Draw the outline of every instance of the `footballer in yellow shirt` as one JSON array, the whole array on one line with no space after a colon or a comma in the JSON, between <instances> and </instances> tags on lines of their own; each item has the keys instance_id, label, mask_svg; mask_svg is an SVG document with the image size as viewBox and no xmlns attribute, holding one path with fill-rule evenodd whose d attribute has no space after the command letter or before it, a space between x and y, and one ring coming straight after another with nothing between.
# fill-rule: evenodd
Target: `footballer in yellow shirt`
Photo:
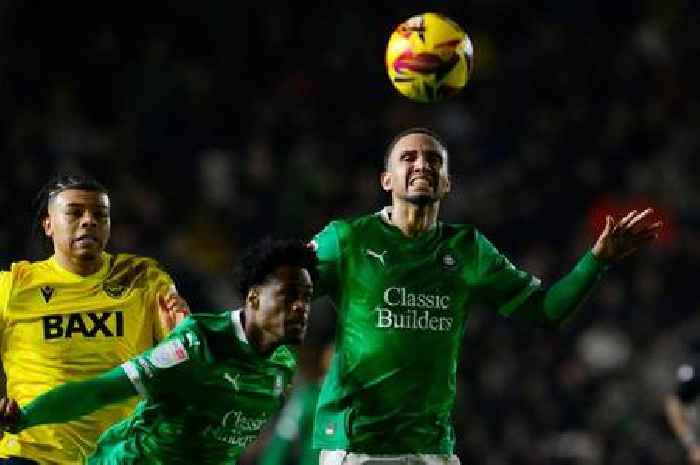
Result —
<instances>
[{"instance_id":1,"label":"footballer in yellow shirt","mask_svg":"<svg viewBox=\"0 0 700 465\"><path fill-rule=\"evenodd\" d=\"M7 395L16 398L20 405L25 405L37 396L62 383L90 378L141 353L163 337L188 311L186 302L178 295L171 279L153 259L125 254L112 255L104 251L110 232L109 195L95 179L79 176L62 176L50 182L40 195L44 200L38 216L42 229L53 245L54 254L42 262L15 262L9 271L0 272L0 354L7 377ZM0 441L0 458L15 457L32 460L40 464L82 464L103 430L132 412L136 400L102 409L77 421L34 428L16 435L8 434Z\"/></svg>"}]
</instances>

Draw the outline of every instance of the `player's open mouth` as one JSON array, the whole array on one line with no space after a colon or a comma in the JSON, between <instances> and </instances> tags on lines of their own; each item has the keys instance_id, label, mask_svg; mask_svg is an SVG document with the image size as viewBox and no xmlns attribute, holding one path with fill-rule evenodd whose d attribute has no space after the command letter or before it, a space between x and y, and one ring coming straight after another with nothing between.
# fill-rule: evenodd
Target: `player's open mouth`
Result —
<instances>
[{"instance_id":1,"label":"player's open mouth","mask_svg":"<svg viewBox=\"0 0 700 465\"><path fill-rule=\"evenodd\" d=\"M300 331L304 331L307 325L306 319L301 321L288 321L286 325L287 329L290 329Z\"/></svg>"},{"instance_id":2,"label":"player's open mouth","mask_svg":"<svg viewBox=\"0 0 700 465\"><path fill-rule=\"evenodd\" d=\"M81 245L88 245L95 244L97 243L97 239L95 236L89 235L82 235L72 241L76 244Z\"/></svg>"},{"instance_id":3,"label":"player's open mouth","mask_svg":"<svg viewBox=\"0 0 700 465\"><path fill-rule=\"evenodd\" d=\"M424 176L418 176L411 178L409 181L409 186L421 188L422 187L433 187L434 183L432 178Z\"/></svg>"}]
</instances>

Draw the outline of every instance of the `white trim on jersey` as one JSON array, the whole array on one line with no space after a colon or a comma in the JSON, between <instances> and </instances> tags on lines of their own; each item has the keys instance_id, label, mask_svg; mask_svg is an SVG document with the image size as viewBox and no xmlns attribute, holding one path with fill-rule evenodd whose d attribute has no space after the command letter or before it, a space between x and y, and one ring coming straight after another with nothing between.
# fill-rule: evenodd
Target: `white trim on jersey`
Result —
<instances>
[{"instance_id":1,"label":"white trim on jersey","mask_svg":"<svg viewBox=\"0 0 700 465\"><path fill-rule=\"evenodd\" d=\"M147 393L145 386L142 381L141 377L137 369L132 365L133 361L127 361L121 365L125 372L127 376L133 385L136 390L140 395L146 397Z\"/></svg>"},{"instance_id":2,"label":"white trim on jersey","mask_svg":"<svg viewBox=\"0 0 700 465\"><path fill-rule=\"evenodd\" d=\"M242 324L241 317L242 309L238 309L231 312L231 318L235 334L238 339L243 342L248 343L246 335Z\"/></svg>"},{"instance_id":3,"label":"white trim on jersey","mask_svg":"<svg viewBox=\"0 0 700 465\"><path fill-rule=\"evenodd\" d=\"M386 206L380 210L377 214L386 224L391 224L391 218L392 206Z\"/></svg>"}]
</instances>

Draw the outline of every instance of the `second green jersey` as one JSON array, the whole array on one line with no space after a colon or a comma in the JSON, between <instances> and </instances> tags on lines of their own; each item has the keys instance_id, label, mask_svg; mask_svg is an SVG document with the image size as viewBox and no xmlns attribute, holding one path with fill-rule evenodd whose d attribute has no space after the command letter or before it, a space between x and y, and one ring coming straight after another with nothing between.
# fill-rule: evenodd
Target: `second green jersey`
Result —
<instances>
[{"instance_id":1,"label":"second green jersey","mask_svg":"<svg viewBox=\"0 0 700 465\"><path fill-rule=\"evenodd\" d=\"M482 235L472 226L439 224L415 238L408 238L388 221L389 210L346 221L333 221L313 241L320 263L320 289L334 300L338 314L335 355L320 394L315 422L314 448L378 454L411 453L452 454L454 435L451 418L456 392L456 374L461 345L471 305L477 302L485 303L506 315L514 314L540 285L538 279L516 268Z\"/></svg>"},{"instance_id":2,"label":"second green jersey","mask_svg":"<svg viewBox=\"0 0 700 465\"><path fill-rule=\"evenodd\" d=\"M144 396L132 416L110 428L100 438L95 452L87 462L93 465L140 464L232 464L247 446L254 441L263 426L282 406L285 389L291 381L296 364L296 355L288 346L281 346L268 357L260 357L247 342L240 319L240 311L192 315L182 322L164 342L122 366L138 392Z\"/></svg>"},{"instance_id":3,"label":"second green jersey","mask_svg":"<svg viewBox=\"0 0 700 465\"><path fill-rule=\"evenodd\" d=\"M286 405L281 412L273 432L266 444L265 448L258 461L259 465L280 465L286 463L293 463L297 465L319 465L319 453L312 446L313 422L320 388L320 384L315 381L303 381L295 386Z\"/></svg>"}]
</instances>

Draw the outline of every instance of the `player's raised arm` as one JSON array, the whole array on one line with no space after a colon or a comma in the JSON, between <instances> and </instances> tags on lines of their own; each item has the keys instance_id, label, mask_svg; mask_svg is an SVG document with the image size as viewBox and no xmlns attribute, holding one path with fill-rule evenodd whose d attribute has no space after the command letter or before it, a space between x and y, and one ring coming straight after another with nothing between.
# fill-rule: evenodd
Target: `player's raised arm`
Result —
<instances>
[{"instance_id":1,"label":"player's raised arm","mask_svg":"<svg viewBox=\"0 0 700 465\"><path fill-rule=\"evenodd\" d=\"M605 268L631 254L648 244L659 235L662 225L660 220L649 225L646 221L653 212L652 208L640 212L632 211L617 222L610 214L606 218L606 225L592 249L577 264L572 271L551 286L548 290L533 293L526 304L526 315L550 325L555 326L562 324L577 310L587 297Z\"/></svg>"},{"instance_id":2,"label":"player's raised arm","mask_svg":"<svg viewBox=\"0 0 700 465\"><path fill-rule=\"evenodd\" d=\"M315 293L317 297L328 295L333 296L338 290L341 270L341 254L339 248L339 241L342 234L342 226L336 222L331 222L308 243L307 247L314 251L318 259L318 268L319 278L317 283L315 283Z\"/></svg>"},{"instance_id":3,"label":"player's raised arm","mask_svg":"<svg viewBox=\"0 0 700 465\"><path fill-rule=\"evenodd\" d=\"M695 433L696 421L693 420L693 415L688 407L677 394L670 394L665 399L665 403L664 407L667 420L674 434L683 445L687 452L688 459L688 463L692 465L696 465L700 464L700 443L697 438Z\"/></svg>"},{"instance_id":4,"label":"player's raised arm","mask_svg":"<svg viewBox=\"0 0 700 465\"><path fill-rule=\"evenodd\" d=\"M17 433L24 429L43 424L61 423L76 419L92 412L104 406L115 403L137 394L136 390L121 365L97 377L83 381L65 383L41 395L28 404L24 409L20 409L14 399L3 398L0 402L0 426L2 430Z\"/></svg>"}]
</instances>

